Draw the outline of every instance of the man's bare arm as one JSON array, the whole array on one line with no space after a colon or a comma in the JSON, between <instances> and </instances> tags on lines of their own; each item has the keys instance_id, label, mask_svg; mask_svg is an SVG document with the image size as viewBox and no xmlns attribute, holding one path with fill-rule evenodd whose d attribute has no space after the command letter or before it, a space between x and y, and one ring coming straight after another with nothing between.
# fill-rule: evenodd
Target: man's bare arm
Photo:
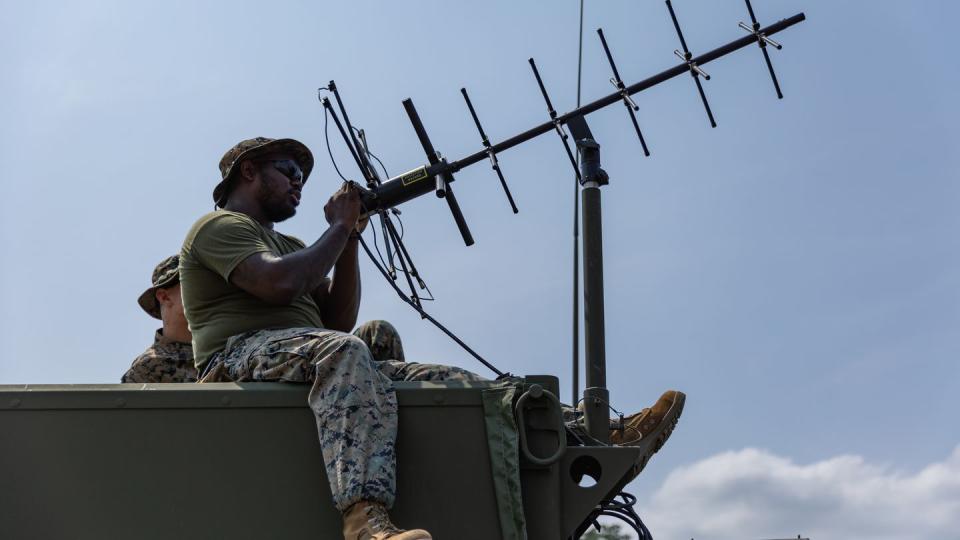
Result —
<instances>
[{"instance_id":1,"label":"man's bare arm","mask_svg":"<svg viewBox=\"0 0 960 540\"><path fill-rule=\"evenodd\" d=\"M313 294L338 260L360 216L360 196L352 185L344 183L323 207L323 212L330 226L312 246L280 257L270 253L256 253L241 261L230 275L230 282L265 302L282 305L290 304L305 294Z\"/></svg>"},{"instance_id":2,"label":"man's bare arm","mask_svg":"<svg viewBox=\"0 0 960 540\"><path fill-rule=\"evenodd\" d=\"M271 304L288 305L304 294L312 293L319 287L341 256L353 226L346 223L338 222L332 225L314 244L302 250L280 257L268 252L262 252L251 255L239 263L230 275L231 283L262 300Z\"/></svg>"},{"instance_id":3,"label":"man's bare arm","mask_svg":"<svg viewBox=\"0 0 960 540\"><path fill-rule=\"evenodd\" d=\"M353 238L348 241L335 266L332 283L319 287L327 291L320 291L313 296L318 302L322 319L328 328L349 333L356 323L360 305L361 291L358 258L358 241Z\"/></svg>"}]
</instances>

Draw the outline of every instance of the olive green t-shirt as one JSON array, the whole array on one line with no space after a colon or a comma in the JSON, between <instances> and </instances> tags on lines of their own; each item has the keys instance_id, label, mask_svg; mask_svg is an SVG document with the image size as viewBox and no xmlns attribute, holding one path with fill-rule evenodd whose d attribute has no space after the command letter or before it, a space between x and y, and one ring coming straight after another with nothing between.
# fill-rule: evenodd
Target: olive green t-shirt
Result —
<instances>
[{"instance_id":1,"label":"olive green t-shirt","mask_svg":"<svg viewBox=\"0 0 960 540\"><path fill-rule=\"evenodd\" d=\"M323 324L317 304L309 294L303 295L289 305L276 305L265 302L231 283L229 279L232 272L241 261L255 253L268 252L281 256L303 249L306 245L298 239L267 229L245 214L218 209L202 217L193 225L185 238L180 257L180 280L184 310L193 336L193 347L196 366L202 370L212 354L223 349L229 337L249 331L276 328L309 327L323 328Z\"/></svg>"}]
</instances>

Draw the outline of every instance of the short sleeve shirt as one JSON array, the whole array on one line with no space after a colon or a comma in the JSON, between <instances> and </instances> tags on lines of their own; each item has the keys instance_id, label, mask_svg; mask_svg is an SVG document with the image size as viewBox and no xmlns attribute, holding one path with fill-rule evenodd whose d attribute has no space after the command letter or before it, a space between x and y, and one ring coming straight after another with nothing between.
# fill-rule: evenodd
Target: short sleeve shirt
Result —
<instances>
[{"instance_id":1,"label":"short sleeve shirt","mask_svg":"<svg viewBox=\"0 0 960 540\"><path fill-rule=\"evenodd\" d=\"M180 277L184 310L192 333L196 366L202 370L212 354L223 349L231 336L256 330L298 327L323 327L318 306L310 294L305 294L288 305L275 305L266 302L230 283L230 275L239 263L251 255L262 252L269 252L276 256L283 256L305 248L305 244L297 238L285 235L264 227L245 214L224 210L218 210L201 217L189 231L182 247L180 262Z\"/></svg>"}]
</instances>

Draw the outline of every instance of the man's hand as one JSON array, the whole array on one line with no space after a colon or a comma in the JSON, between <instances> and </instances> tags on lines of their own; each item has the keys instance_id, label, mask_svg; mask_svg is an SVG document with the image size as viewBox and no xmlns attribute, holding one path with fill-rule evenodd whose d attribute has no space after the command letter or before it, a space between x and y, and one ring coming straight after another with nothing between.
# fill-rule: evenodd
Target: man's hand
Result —
<instances>
[{"instance_id":1,"label":"man's hand","mask_svg":"<svg viewBox=\"0 0 960 540\"><path fill-rule=\"evenodd\" d=\"M356 231L358 234L363 232L365 229L369 221L369 215L358 220L358 222L356 226Z\"/></svg>"},{"instance_id":2,"label":"man's hand","mask_svg":"<svg viewBox=\"0 0 960 540\"><path fill-rule=\"evenodd\" d=\"M344 183L330 198L324 207L325 217L328 223L332 225L340 223L345 225L348 230L354 230L358 225L358 221L361 210L361 203L359 193L351 183Z\"/></svg>"}]
</instances>

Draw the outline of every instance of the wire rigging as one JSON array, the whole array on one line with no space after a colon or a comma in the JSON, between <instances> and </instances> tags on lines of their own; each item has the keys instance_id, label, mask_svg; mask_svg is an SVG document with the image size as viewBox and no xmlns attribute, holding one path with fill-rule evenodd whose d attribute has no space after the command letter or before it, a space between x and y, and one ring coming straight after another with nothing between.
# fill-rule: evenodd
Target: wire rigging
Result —
<instances>
[{"instance_id":1,"label":"wire rigging","mask_svg":"<svg viewBox=\"0 0 960 540\"><path fill-rule=\"evenodd\" d=\"M361 234L358 239L368 257L381 274L402 300L413 308L422 318L427 320L437 327L468 353L497 375L498 379L513 376L508 372L503 372L487 361L422 308L419 301L434 301L435 297L417 272L402 242L405 230L399 210L392 208L378 211L385 234L389 233L396 248L390 249L388 238L384 238L388 257L392 256L401 262L400 272L405 276L411 290L410 296L403 292L396 283L396 279L387 269L377 242L376 227L371 227L376 255L371 250ZM328 134L329 116L334 113L331 108L325 106L325 118L324 129L326 146L331 162L341 179L348 182L339 169L333 156ZM368 149L365 140L363 145L357 144L357 151L376 160L389 178L389 174L383 162ZM428 297L421 297L416 292L411 278L416 278L421 289L426 291ZM391 212L397 219L401 230L396 231L391 219ZM375 181L375 175L371 166L370 175L363 174L370 181ZM352 127L347 120L351 132L361 136L360 131ZM341 132L348 146L352 147L342 128ZM321 90L334 91L332 87L322 87ZM362 169L359 156L354 155Z\"/></svg>"},{"instance_id":2,"label":"wire rigging","mask_svg":"<svg viewBox=\"0 0 960 540\"><path fill-rule=\"evenodd\" d=\"M375 159L380 165L384 172L386 178L390 178L390 175L387 170L380 158L373 154L365 144L364 146L364 150L367 155ZM356 128L352 128L354 132L359 136L361 131Z\"/></svg>"},{"instance_id":3,"label":"wire rigging","mask_svg":"<svg viewBox=\"0 0 960 540\"><path fill-rule=\"evenodd\" d=\"M344 182L348 181L341 172L338 167L332 153L331 146L329 140L328 130L329 120L329 112L325 107L324 111L324 115L325 119L324 124L324 133L325 137L326 145L330 159L337 173Z\"/></svg>"},{"instance_id":4,"label":"wire rigging","mask_svg":"<svg viewBox=\"0 0 960 540\"><path fill-rule=\"evenodd\" d=\"M452 339L466 351L492 371L497 374L498 378L510 376L510 374L501 371L484 359L455 335L410 299L396 284L389 276L385 268L380 265L361 236L359 239L361 245L373 263L404 302L408 304L424 318L432 323Z\"/></svg>"}]
</instances>

